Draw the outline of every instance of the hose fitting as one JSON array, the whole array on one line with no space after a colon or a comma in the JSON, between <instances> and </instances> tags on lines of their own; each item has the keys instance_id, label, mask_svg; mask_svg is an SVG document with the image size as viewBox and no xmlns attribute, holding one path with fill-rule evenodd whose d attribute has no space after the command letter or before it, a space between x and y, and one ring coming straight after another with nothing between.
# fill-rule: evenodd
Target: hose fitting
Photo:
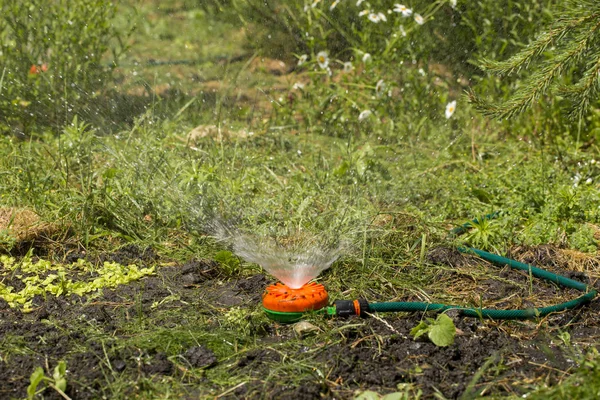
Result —
<instances>
[{"instance_id":1,"label":"hose fitting","mask_svg":"<svg viewBox=\"0 0 600 400\"><path fill-rule=\"evenodd\" d=\"M364 299L353 300L337 300L334 302L335 310L335 315L338 317L342 317L359 316L363 318L367 317L367 314L370 310L369 303Z\"/></svg>"}]
</instances>

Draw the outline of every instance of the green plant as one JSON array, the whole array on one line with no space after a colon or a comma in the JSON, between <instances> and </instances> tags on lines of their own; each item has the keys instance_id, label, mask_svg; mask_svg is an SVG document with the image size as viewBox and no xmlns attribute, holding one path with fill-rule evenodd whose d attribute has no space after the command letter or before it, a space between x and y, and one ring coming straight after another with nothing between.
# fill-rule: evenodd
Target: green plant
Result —
<instances>
[{"instance_id":1,"label":"green plant","mask_svg":"<svg viewBox=\"0 0 600 400\"><path fill-rule=\"evenodd\" d=\"M597 41L600 36L600 5L594 1L578 1L570 0L562 4L557 13L555 21L549 26L544 28L535 40L512 57L504 61L482 60L482 67L488 72L502 76L507 76L535 66L535 70L520 86L506 102L496 104L485 101L471 92L469 97L479 111L487 115L497 118L509 118L522 112L537 102L552 88L557 89L557 95L566 97L571 103L570 117L581 121L598 95L599 88L598 79L600 68L600 46ZM559 79L566 76L573 76L575 83Z\"/></svg>"},{"instance_id":2,"label":"green plant","mask_svg":"<svg viewBox=\"0 0 600 400\"><path fill-rule=\"evenodd\" d=\"M432 317L422 321L409 332L415 340L426 333L431 342L437 346L444 347L453 344L456 333L456 328L451 318L443 313L437 316L435 320Z\"/></svg>"},{"instance_id":3,"label":"green plant","mask_svg":"<svg viewBox=\"0 0 600 400\"><path fill-rule=\"evenodd\" d=\"M112 71L124 47L123 42L124 34L116 30L111 21L116 11L114 4L105 0L62 0L49 2L41 0L28 1L8 0L0 4L0 95L0 131L11 128L29 134L36 125L59 127L71 121L74 115L80 115L85 120L93 119L99 111L98 105L110 79ZM113 62L109 67L105 60L106 52L112 50Z\"/></svg>"},{"instance_id":4,"label":"green plant","mask_svg":"<svg viewBox=\"0 0 600 400\"><path fill-rule=\"evenodd\" d=\"M66 361L60 360L53 371L52 377L46 376L42 367L37 367L31 375L30 378L30 384L27 389L27 394L28 400L34 399L36 395L41 393L46 389L45 387L39 390L38 387L42 382L59 393L62 397L67 398L65 391L67 387L66 372Z\"/></svg>"},{"instance_id":5,"label":"green plant","mask_svg":"<svg viewBox=\"0 0 600 400\"><path fill-rule=\"evenodd\" d=\"M227 275L233 275L240 272L241 263L239 258L234 254L229 251L225 250L221 250L215 254L214 259L220 263L222 267L226 270Z\"/></svg>"}]
</instances>

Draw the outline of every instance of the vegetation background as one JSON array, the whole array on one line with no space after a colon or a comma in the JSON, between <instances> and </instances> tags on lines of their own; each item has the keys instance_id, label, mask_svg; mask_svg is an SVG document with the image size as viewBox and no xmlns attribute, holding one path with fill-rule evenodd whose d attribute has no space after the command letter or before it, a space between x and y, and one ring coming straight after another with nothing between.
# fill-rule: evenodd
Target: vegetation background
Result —
<instances>
[{"instance_id":1,"label":"vegetation background","mask_svg":"<svg viewBox=\"0 0 600 400\"><path fill-rule=\"evenodd\" d=\"M125 284L160 269L198 259L218 260L220 283L260 274L260 268L237 257L212 236L215 219L236 223L240 230L301 247L318 241L323 247L345 243L345 253L321 278L334 298L360 295L374 301L414 298L480 306L477 287L467 293L450 268L431 260L432 250L461 243L517 258L546 245L560 261L555 267L586 274L593 282L600 274L598 248L600 237L600 115L598 111L600 6L594 1L518 0L481 1L417 0L401 5L385 0L243 0L123 0L72 0L34 1L0 0L0 250L5 278L29 268L18 284L0 284L0 295L12 307L33 311L40 297L80 295ZM109 394L127 397L128 383L145 398L179 396L183 393L211 396L231 394L243 382L253 381L244 371L233 373L224 365L247 351L263 347L265 321L257 303L209 308L196 322L196 331L152 338L150 331L157 314L110 337L111 353L133 348L147 351L152 341L173 361L195 335L211 345L220 360L216 368L194 368L180 376L156 379L106 372L102 391L97 381L69 381L67 388L79 388L94 397ZM461 394L490 392L504 396L591 396L599 387L588 379L599 370L595 338L572 345L578 362L553 383L538 375L517 383L512 393L498 385L507 358L475 376L486 384ZM105 254L133 246L154 251L158 258L130 270L94 265ZM337 387L323 378L323 392L352 397L367 389L398 393L395 388L364 384ZM461 239L450 238L447 231L457 224L498 211L498 219L478 223ZM11 355L36 349L5 338L0 346L1 362L10 365ZM237 336L235 349L211 342L210 324ZM37 373L42 396L51 392L66 372L53 377L46 361L46 377ZM470 265L461 273L477 283L494 278L497 272ZM83 272L104 276L114 273L114 281L77 284ZM279 375L293 381L298 368L280 362ZM401 394L408 398L432 391L413 383ZM180 301L173 292L156 301L154 309ZM320 362L306 357L301 376ZM519 325L492 325L492 329L521 331ZM13 376L28 384L32 369ZM528 299L537 304L555 300L534 295ZM174 307L163 312L187 314L190 309ZM60 270L48 281L43 270ZM520 300L512 298L506 306L521 306ZM52 264L35 264L40 256ZM313 340L325 341L321 332Z\"/></svg>"}]
</instances>

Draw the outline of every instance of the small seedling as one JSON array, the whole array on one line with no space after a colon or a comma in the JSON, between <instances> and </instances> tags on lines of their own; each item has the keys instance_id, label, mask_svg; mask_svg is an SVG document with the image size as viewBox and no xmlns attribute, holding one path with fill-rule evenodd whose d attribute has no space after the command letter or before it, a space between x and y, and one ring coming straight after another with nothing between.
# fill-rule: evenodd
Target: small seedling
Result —
<instances>
[{"instance_id":1,"label":"small seedling","mask_svg":"<svg viewBox=\"0 0 600 400\"><path fill-rule=\"evenodd\" d=\"M69 398L65 393L67 385L66 377L66 362L61 359L54 369L52 377L46 376L42 367L37 367L30 377L30 384L27 390L27 396L28 400L32 400L38 394L45 390L45 387L37 391L37 389L41 382L45 382L50 387L57 391L62 397L67 399Z\"/></svg>"},{"instance_id":2,"label":"small seedling","mask_svg":"<svg viewBox=\"0 0 600 400\"><path fill-rule=\"evenodd\" d=\"M453 344L456 333L456 328L451 318L445 314L440 314L435 320L432 318L427 318L426 321L422 321L409 332L415 340L416 339L427 333L430 340L437 346L444 347Z\"/></svg>"}]
</instances>

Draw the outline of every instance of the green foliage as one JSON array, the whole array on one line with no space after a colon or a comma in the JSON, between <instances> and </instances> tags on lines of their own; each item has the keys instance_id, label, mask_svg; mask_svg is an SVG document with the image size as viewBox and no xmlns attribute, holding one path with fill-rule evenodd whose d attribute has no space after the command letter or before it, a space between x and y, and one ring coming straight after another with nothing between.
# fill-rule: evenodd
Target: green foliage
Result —
<instances>
[{"instance_id":1,"label":"green foliage","mask_svg":"<svg viewBox=\"0 0 600 400\"><path fill-rule=\"evenodd\" d=\"M239 272L241 263L239 258L229 251L225 250L221 250L215 254L214 259L219 262L224 269L225 269L227 274L231 275L235 274Z\"/></svg>"},{"instance_id":2,"label":"green foliage","mask_svg":"<svg viewBox=\"0 0 600 400\"><path fill-rule=\"evenodd\" d=\"M25 313L33 310L33 298L37 295L67 296L73 294L81 296L94 293L105 288L111 288L137 280L143 277L154 273L154 267L140 268L135 265L124 266L113 262L105 262L100 266L96 266L80 258L77 263L69 265L55 264L49 261L41 259L33 262L29 256L18 261L12 257L0 255L0 263L3 267L3 277L13 276L23 287L15 292L15 287L4 283L0 283L0 298L4 299L11 307L20 307ZM83 278L77 274L89 275L87 279Z\"/></svg>"},{"instance_id":3,"label":"green foliage","mask_svg":"<svg viewBox=\"0 0 600 400\"><path fill-rule=\"evenodd\" d=\"M9 127L28 134L35 125L59 127L71 121L76 114L90 120L98 111L97 104L101 102L103 93L111 79L112 66L107 66L105 59L106 53L112 50L115 63L123 47L122 40L123 34L117 31L111 22L117 8L107 0L50 1L36 0L24 2L17 0L5 0L0 5L0 84L0 132Z\"/></svg>"},{"instance_id":4,"label":"green foliage","mask_svg":"<svg viewBox=\"0 0 600 400\"><path fill-rule=\"evenodd\" d=\"M555 2L550 0L523 1L507 0L496 2L460 2L455 6L447 0L413 2L404 15L398 7L385 1L375 0L358 5L354 2L314 1L253 1L233 1L233 5L248 31L250 41L261 53L297 64L296 71L302 73L303 81L293 86L284 102L282 98L276 103L274 119L283 125L301 125L303 129L335 136L358 136L368 133L386 140L419 141L423 132L442 125L448 129L455 129L460 125L453 121L449 123L443 119L445 106L451 103L470 82L479 82L483 86L493 85L474 65L474 61L482 57L510 54L525 45L524 40L534 32L532 21L546 21L551 19L548 6ZM452 106L459 111L454 119L460 120L464 107L460 102ZM316 61L320 54L324 62Z\"/></svg>"},{"instance_id":5,"label":"green foliage","mask_svg":"<svg viewBox=\"0 0 600 400\"><path fill-rule=\"evenodd\" d=\"M451 318L447 315L442 313L438 315L436 319L428 318L426 320L422 321L409 332L415 340L425 334L427 334L432 343L437 346L444 347L453 344L456 333L456 328Z\"/></svg>"},{"instance_id":6,"label":"green foliage","mask_svg":"<svg viewBox=\"0 0 600 400\"><path fill-rule=\"evenodd\" d=\"M553 87L557 89L557 95L566 97L571 103L570 117L581 121L598 95L600 86L600 46L597 41L600 36L600 5L595 1L570 0L564 3L556 15L556 19L550 26L543 28L537 38L525 48L505 61L483 60L482 67L487 71L504 77L535 66L533 72L514 93L509 100L501 104L489 103L471 93L470 97L476 108L486 115L496 118L510 118L524 111L536 103ZM573 75L577 83L570 83L559 78Z\"/></svg>"},{"instance_id":7,"label":"green foliage","mask_svg":"<svg viewBox=\"0 0 600 400\"><path fill-rule=\"evenodd\" d=\"M583 225L578 229L577 229L570 235L569 240L569 245L573 248L577 249L583 252L596 253L599 248L599 243L597 239L596 241L595 235L598 230L593 228L589 225Z\"/></svg>"},{"instance_id":8,"label":"green foliage","mask_svg":"<svg viewBox=\"0 0 600 400\"><path fill-rule=\"evenodd\" d=\"M63 397L65 397L65 391L67 387L66 372L66 361L60 360L53 371L52 377L48 377L46 376L42 367L37 367L30 377L30 384L27 389L27 396L28 400L33 400L37 394L41 393L45 388L38 391L38 387L42 382L46 382L47 385L55 390Z\"/></svg>"}]
</instances>

